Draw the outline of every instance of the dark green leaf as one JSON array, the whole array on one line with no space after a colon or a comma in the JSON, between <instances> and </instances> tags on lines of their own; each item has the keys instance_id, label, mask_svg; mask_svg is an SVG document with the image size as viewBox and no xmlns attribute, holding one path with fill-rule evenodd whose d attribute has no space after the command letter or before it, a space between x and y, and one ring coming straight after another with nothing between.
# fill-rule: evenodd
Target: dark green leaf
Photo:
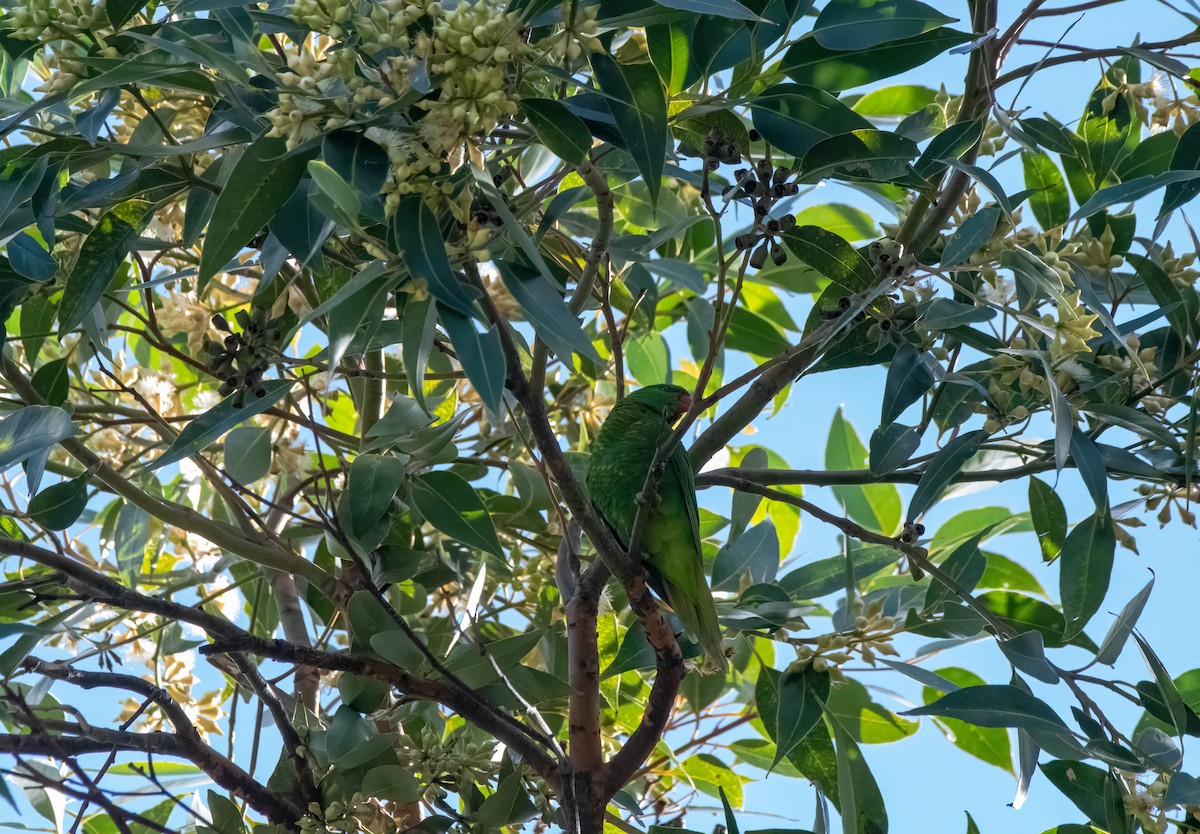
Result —
<instances>
[{"instance_id":1,"label":"dark green leaf","mask_svg":"<svg viewBox=\"0 0 1200 834\"><path fill-rule=\"evenodd\" d=\"M750 102L754 126L770 144L791 155L802 157L814 146L823 140L858 130L873 130L872 125L830 94L818 88L799 84L782 84L768 88Z\"/></svg>"},{"instance_id":2,"label":"dark green leaf","mask_svg":"<svg viewBox=\"0 0 1200 834\"><path fill-rule=\"evenodd\" d=\"M917 156L918 148L912 140L886 131L859 129L820 141L807 150L803 158L800 177L802 182L816 182L826 177L832 177L879 182L900 179L907 173L909 162Z\"/></svg>"},{"instance_id":3,"label":"dark green leaf","mask_svg":"<svg viewBox=\"0 0 1200 834\"><path fill-rule=\"evenodd\" d=\"M483 334L478 331L473 320L449 307L443 307L439 301L438 312L442 324L450 338L463 369L485 405L495 414L501 414L506 374L506 364L499 332L493 323Z\"/></svg>"},{"instance_id":4,"label":"dark green leaf","mask_svg":"<svg viewBox=\"0 0 1200 834\"><path fill-rule=\"evenodd\" d=\"M1069 738L1070 732L1066 725L1046 703L1017 687L1006 685L981 685L965 687L946 694L931 704L908 711L902 714L954 718L979 727L1002 728L1021 728Z\"/></svg>"},{"instance_id":5,"label":"dark green leaf","mask_svg":"<svg viewBox=\"0 0 1200 834\"><path fill-rule=\"evenodd\" d=\"M67 401L69 390L69 364L66 358L50 361L35 371L30 380L33 387L44 400L51 406L60 406Z\"/></svg>"},{"instance_id":6,"label":"dark green leaf","mask_svg":"<svg viewBox=\"0 0 1200 834\"><path fill-rule=\"evenodd\" d=\"M471 817L473 822L488 829L494 829L509 825L515 825L526 821L537 815L537 810L526 791L522 774L518 772L513 772L501 781L496 790L482 802Z\"/></svg>"},{"instance_id":7,"label":"dark green leaf","mask_svg":"<svg viewBox=\"0 0 1200 834\"><path fill-rule=\"evenodd\" d=\"M132 200L115 206L102 216L84 241L75 265L67 279L58 311L60 334L65 334L78 327L91 312L115 278L119 266L128 255L135 240L148 223L153 213L153 207L144 201Z\"/></svg>"},{"instance_id":8,"label":"dark green leaf","mask_svg":"<svg viewBox=\"0 0 1200 834\"><path fill-rule=\"evenodd\" d=\"M835 495L851 518L870 529L889 535L895 534L900 526L901 506L899 493L894 485L886 483L834 487ZM868 453L840 408L832 422L827 443L825 457L826 468L830 470L854 470L867 468Z\"/></svg>"},{"instance_id":9,"label":"dark green leaf","mask_svg":"<svg viewBox=\"0 0 1200 834\"><path fill-rule=\"evenodd\" d=\"M551 99L523 98L521 105L540 142L563 160L579 166L586 158L592 145L592 136L585 123L557 101Z\"/></svg>"},{"instance_id":10,"label":"dark green leaf","mask_svg":"<svg viewBox=\"0 0 1200 834\"><path fill-rule=\"evenodd\" d=\"M691 14L700 14L747 21L759 21L764 20L760 16L736 0L653 0L656 4L667 8L685 11Z\"/></svg>"},{"instance_id":11,"label":"dark green leaf","mask_svg":"<svg viewBox=\"0 0 1200 834\"><path fill-rule=\"evenodd\" d=\"M63 530L75 523L87 506L87 476L80 477L53 485L41 491L30 500L28 511L33 520L40 525L51 530Z\"/></svg>"},{"instance_id":12,"label":"dark green leaf","mask_svg":"<svg viewBox=\"0 0 1200 834\"><path fill-rule=\"evenodd\" d=\"M607 97L606 102L619 132L650 192L652 204L656 204L660 190L666 149L670 136L667 120L667 103L666 96L657 72L651 64L622 64L603 53L594 53L591 58L594 75L600 88Z\"/></svg>"},{"instance_id":13,"label":"dark green leaf","mask_svg":"<svg viewBox=\"0 0 1200 834\"><path fill-rule=\"evenodd\" d=\"M242 485L251 484L265 476L270 470L272 451L271 433L267 428L251 426L237 428L230 431L225 440L224 467L229 476Z\"/></svg>"},{"instance_id":14,"label":"dark green leaf","mask_svg":"<svg viewBox=\"0 0 1200 834\"><path fill-rule=\"evenodd\" d=\"M1079 426L1075 426L1072 433L1070 444L1071 457L1098 511L1106 509L1108 505L1107 487L1108 483L1105 462L1096 444Z\"/></svg>"},{"instance_id":15,"label":"dark green leaf","mask_svg":"<svg viewBox=\"0 0 1200 834\"><path fill-rule=\"evenodd\" d=\"M478 688L495 679L520 663L522 659L532 651L546 634L546 629L540 629L493 641L482 645L461 645L455 648L446 662L447 669L459 678L468 686Z\"/></svg>"},{"instance_id":16,"label":"dark green leaf","mask_svg":"<svg viewBox=\"0 0 1200 834\"><path fill-rule=\"evenodd\" d=\"M948 165L940 160L948 158L959 159L978 142L983 133L983 121L961 121L949 126L930 141L913 167L918 176L930 181L943 173Z\"/></svg>"},{"instance_id":17,"label":"dark green leaf","mask_svg":"<svg viewBox=\"0 0 1200 834\"><path fill-rule=\"evenodd\" d=\"M958 586L969 592L973 590L983 575L986 565L986 558L979 548L979 544L985 533L981 532L961 543L952 551L940 565L941 573L954 580ZM929 586L925 594L924 607L927 611L935 610L944 602L951 598L958 591L942 584L935 578Z\"/></svg>"},{"instance_id":18,"label":"dark green leaf","mask_svg":"<svg viewBox=\"0 0 1200 834\"><path fill-rule=\"evenodd\" d=\"M1187 338L1196 328L1195 320L1197 312L1200 312L1200 300L1193 289L1181 290L1159 264L1141 255L1129 253L1126 257L1157 303L1164 307L1169 307L1166 316L1173 330L1182 338Z\"/></svg>"},{"instance_id":19,"label":"dark green leaf","mask_svg":"<svg viewBox=\"0 0 1200 834\"><path fill-rule=\"evenodd\" d=\"M384 517L405 477L405 467L400 459L391 455L364 454L357 457L349 467L346 496L351 523L351 534L358 538L364 537Z\"/></svg>"},{"instance_id":20,"label":"dark green leaf","mask_svg":"<svg viewBox=\"0 0 1200 834\"><path fill-rule=\"evenodd\" d=\"M844 556L837 556L809 563L787 574L779 580L779 584L796 600L816 599L846 587L846 560ZM894 549L881 545L865 545L853 552L853 574L856 582L894 564L898 558Z\"/></svg>"},{"instance_id":21,"label":"dark green leaf","mask_svg":"<svg viewBox=\"0 0 1200 834\"><path fill-rule=\"evenodd\" d=\"M813 26L813 34L819 44L828 49L842 51L867 49L887 43L916 37L955 20L916 0L832 0L824 7Z\"/></svg>"},{"instance_id":22,"label":"dark green leaf","mask_svg":"<svg viewBox=\"0 0 1200 834\"><path fill-rule=\"evenodd\" d=\"M1172 157L1180 140L1171 130L1164 130L1143 139L1128 156L1122 158L1117 167L1117 174L1123 182L1142 176L1159 174L1169 170Z\"/></svg>"},{"instance_id":23,"label":"dark green leaf","mask_svg":"<svg viewBox=\"0 0 1200 834\"><path fill-rule=\"evenodd\" d=\"M1171 170L1160 174L1141 176L1125 182L1103 188L1095 192L1072 216L1073 220L1089 217L1117 203L1131 203L1165 186L1169 189L1172 185L1187 188L1190 184L1200 182L1200 170L1183 171ZM1200 185L1191 185L1196 188L1200 194Z\"/></svg>"},{"instance_id":24,"label":"dark green leaf","mask_svg":"<svg viewBox=\"0 0 1200 834\"><path fill-rule=\"evenodd\" d=\"M323 138L321 148L322 160L358 192L360 198L368 201L379 194L385 183L390 169L390 164L387 153L381 146L357 132L343 130L327 134Z\"/></svg>"},{"instance_id":25,"label":"dark green leaf","mask_svg":"<svg viewBox=\"0 0 1200 834\"><path fill-rule=\"evenodd\" d=\"M224 267L265 226L292 195L305 171L308 158L305 154L288 154L284 139L263 137L253 142L236 162L226 184L217 198L205 239L198 271L198 290L202 292L213 275Z\"/></svg>"},{"instance_id":26,"label":"dark green leaf","mask_svg":"<svg viewBox=\"0 0 1200 834\"><path fill-rule=\"evenodd\" d=\"M811 666L794 672L790 668L782 673L770 667L761 668L755 690L755 703L768 734L776 744L775 754L769 770L778 765L822 719L822 702L829 697L830 683L828 674L812 671Z\"/></svg>"},{"instance_id":27,"label":"dark green leaf","mask_svg":"<svg viewBox=\"0 0 1200 834\"><path fill-rule=\"evenodd\" d=\"M20 159L14 161L5 166L0 176L0 223L5 223L15 212L29 201L40 186L49 164L49 157L44 155L31 162Z\"/></svg>"},{"instance_id":28,"label":"dark green leaf","mask_svg":"<svg viewBox=\"0 0 1200 834\"><path fill-rule=\"evenodd\" d=\"M76 429L67 413L54 406L35 405L22 407L0 421L0 472L37 454L44 452L57 443L76 434Z\"/></svg>"},{"instance_id":29,"label":"dark green leaf","mask_svg":"<svg viewBox=\"0 0 1200 834\"><path fill-rule=\"evenodd\" d=\"M497 265L506 286L520 304L539 336L560 358L568 359L573 351L598 364L604 364L591 341L583 331L575 315L571 313L557 285L552 283L535 270L507 261L496 261Z\"/></svg>"},{"instance_id":30,"label":"dark green leaf","mask_svg":"<svg viewBox=\"0 0 1200 834\"><path fill-rule=\"evenodd\" d=\"M1079 761L1057 760L1041 765L1041 770L1048 780L1079 808L1093 824L1105 831L1120 834L1129 830L1129 818L1126 813L1123 797L1123 791L1118 781L1110 772Z\"/></svg>"},{"instance_id":31,"label":"dark green leaf","mask_svg":"<svg viewBox=\"0 0 1200 834\"><path fill-rule=\"evenodd\" d=\"M1125 643L1132 632L1153 589L1154 579L1152 578L1124 607L1119 613L1102 642L1096 656L1096 663L1113 665L1120 655Z\"/></svg>"},{"instance_id":32,"label":"dark green leaf","mask_svg":"<svg viewBox=\"0 0 1200 834\"><path fill-rule=\"evenodd\" d=\"M1180 138L1171 160L1170 172L1197 172L1200 168L1200 127L1193 123ZM1192 179L1173 183L1167 186L1158 216L1161 218L1190 201L1200 192L1200 180Z\"/></svg>"},{"instance_id":33,"label":"dark green leaf","mask_svg":"<svg viewBox=\"0 0 1200 834\"><path fill-rule=\"evenodd\" d=\"M1003 214L999 205L989 205L980 209L973 215L963 222L947 242L940 263L945 267L957 266L965 262L976 252L991 239Z\"/></svg>"},{"instance_id":34,"label":"dark green leaf","mask_svg":"<svg viewBox=\"0 0 1200 834\"><path fill-rule=\"evenodd\" d=\"M857 745L846 730L845 731L836 720L832 722L837 754L838 772L839 805L844 825L842 830L847 834L887 834L888 824L885 805L877 784Z\"/></svg>"},{"instance_id":35,"label":"dark green leaf","mask_svg":"<svg viewBox=\"0 0 1200 834\"><path fill-rule=\"evenodd\" d=\"M175 439L163 455L150 463L149 468L155 469L178 462L202 451L232 428L268 410L292 388L295 380L268 380L263 385L264 394L260 397L243 391L233 394L203 414L191 420Z\"/></svg>"},{"instance_id":36,"label":"dark green leaf","mask_svg":"<svg viewBox=\"0 0 1200 834\"><path fill-rule=\"evenodd\" d=\"M714 559L712 570L712 589L717 590L737 590L742 576L748 573L751 583L768 583L774 580L780 559L779 541L774 524L769 520L765 520L719 550Z\"/></svg>"},{"instance_id":37,"label":"dark green leaf","mask_svg":"<svg viewBox=\"0 0 1200 834\"><path fill-rule=\"evenodd\" d=\"M418 509L433 526L442 532L468 545L501 557L503 552L500 546L492 519L478 494L464 479L450 471L433 471L412 479L412 495Z\"/></svg>"},{"instance_id":38,"label":"dark green leaf","mask_svg":"<svg viewBox=\"0 0 1200 834\"><path fill-rule=\"evenodd\" d=\"M790 47L782 62L782 70L796 82L832 91L838 91L870 83L922 65L946 50L970 41L970 35L946 28L939 28L919 36L866 48L846 51L830 50L821 45L812 33L805 35Z\"/></svg>"},{"instance_id":39,"label":"dark green leaf","mask_svg":"<svg viewBox=\"0 0 1200 834\"><path fill-rule=\"evenodd\" d=\"M885 427L877 428L872 434L869 444L870 451L869 460L869 467L872 474L881 475L894 471L905 464L920 445L921 436L917 429L897 423L891 423Z\"/></svg>"},{"instance_id":40,"label":"dark green leaf","mask_svg":"<svg viewBox=\"0 0 1200 834\"><path fill-rule=\"evenodd\" d=\"M897 420L905 410L929 391L935 380L933 368L936 363L931 355L919 351L906 341L898 350L889 367L885 385L881 419L881 425L885 426Z\"/></svg>"},{"instance_id":41,"label":"dark green leaf","mask_svg":"<svg viewBox=\"0 0 1200 834\"><path fill-rule=\"evenodd\" d=\"M913 522L934 504L958 474L967 461L977 452L987 436L983 431L973 431L962 434L948 442L927 464L911 500L906 518L907 522Z\"/></svg>"},{"instance_id":42,"label":"dark green leaf","mask_svg":"<svg viewBox=\"0 0 1200 834\"><path fill-rule=\"evenodd\" d=\"M818 226L808 225L796 227L782 235L782 239L796 257L828 279L849 297L871 289L877 280L870 264L857 250L841 237Z\"/></svg>"},{"instance_id":43,"label":"dark green leaf","mask_svg":"<svg viewBox=\"0 0 1200 834\"><path fill-rule=\"evenodd\" d=\"M393 220L393 230L397 245L411 274L427 283L431 294L440 304L464 315L473 315L475 306L471 294L455 276L448 258L442 233L434 216L419 195L408 195L401 200Z\"/></svg>"},{"instance_id":44,"label":"dark green leaf","mask_svg":"<svg viewBox=\"0 0 1200 834\"><path fill-rule=\"evenodd\" d=\"M409 768L396 765L384 765L369 770L363 778L362 791L368 796L400 803L415 802L421 798L423 792L420 784Z\"/></svg>"},{"instance_id":45,"label":"dark green leaf","mask_svg":"<svg viewBox=\"0 0 1200 834\"><path fill-rule=\"evenodd\" d=\"M27 232L22 232L8 242L6 251L12 268L20 275L34 282L46 282L55 277L59 266L50 253Z\"/></svg>"},{"instance_id":46,"label":"dark green leaf","mask_svg":"<svg viewBox=\"0 0 1200 834\"><path fill-rule=\"evenodd\" d=\"M350 768L358 767L372 760L391 747L394 743L394 736L387 734L381 734L357 712L344 704L337 709L326 733L326 752L331 764L339 767Z\"/></svg>"},{"instance_id":47,"label":"dark green leaf","mask_svg":"<svg viewBox=\"0 0 1200 834\"><path fill-rule=\"evenodd\" d=\"M1038 630L1031 630L1010 638L1002 638L998 640L998 645L1015 669L1045 683L1056 684L1059 680L1058 672L1045 656L1044 638Z\"/></svg>"}]
</instances>

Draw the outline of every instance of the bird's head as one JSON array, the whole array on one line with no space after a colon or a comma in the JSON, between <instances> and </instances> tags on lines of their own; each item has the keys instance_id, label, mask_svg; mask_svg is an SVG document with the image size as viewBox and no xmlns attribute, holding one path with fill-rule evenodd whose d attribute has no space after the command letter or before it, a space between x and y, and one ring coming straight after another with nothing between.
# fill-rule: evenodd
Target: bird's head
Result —
<instances>
[{"instance_id":1,"label":"bird's head","mask_svg":"<svg viewBox=\"0 0 1200 834\"><path fill-rule=\"evenodd\" d=\"M688 411L692 404L692 399L688 390L680 386L671 384L656 384L643 387L631 393L624 400L628 402L634 403L664 416L668 421L673 423L676 419Z\"/></svg>"}]
</instances>

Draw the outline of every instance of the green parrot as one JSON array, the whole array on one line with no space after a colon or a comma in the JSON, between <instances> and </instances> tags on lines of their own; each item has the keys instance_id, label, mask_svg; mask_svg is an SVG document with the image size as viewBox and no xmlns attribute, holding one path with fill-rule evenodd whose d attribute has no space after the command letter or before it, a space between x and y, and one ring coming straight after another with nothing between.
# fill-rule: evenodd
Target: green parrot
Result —
<instances>
[{"instance_id":1,"label":"green parrot","mask_svg":"<svg viewBox=\"0 0 1200 834\"><path fill-rule=\"evenodd\" d=\"M667 462L659 486L657 503L651 509L641 541L642 557L650 585L680 618L689 636L705 649L707 671L724 671L728 668L713 597L706 581L702 559L696 492L691 464L683 446L676 446ZM593 506L621 544L628 547L638 508L637 496L644 487L651 461L681 415L692 405L689 391L674 384L649 385L630 394L613 408L592 445L586 480Z\"/></svg>"}]
</instances>

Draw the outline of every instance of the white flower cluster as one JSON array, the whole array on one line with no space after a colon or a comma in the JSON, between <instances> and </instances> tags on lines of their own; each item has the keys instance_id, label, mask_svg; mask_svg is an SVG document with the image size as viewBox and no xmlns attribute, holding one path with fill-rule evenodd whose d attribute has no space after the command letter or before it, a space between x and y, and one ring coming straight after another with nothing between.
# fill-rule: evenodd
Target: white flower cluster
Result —
<instances>
[{"instance_id":1,"label":"white flower cluster","mask_svg":"<svg viewBox=\"0 0 1200 834\"><path fill-rule=\"evenodd\" d=\"M328 130L343 126L364 115L367 105L385 107L411 91L430 95L415 105L426 112L411 130L400 131L372 128L372 139L386 148L393 167L385 190L389 211L395 208L402 194L444 190L433 178L462 164L465 146L474 138L484 137L517 111L513 64L525 51L520 17L495 2L461 3L449 10L430 0L396 0L360 5L356 2L338 4L315 0L295 0L287 9L292 18L336 40L354 35L361 39L355 50L326 48L323 53L308 52L288 58L288 70L278 77L285 89L276 109L267 114L272 123L271 135L284 137L292 148ZM356 53L371 60L356 62Z\"/></svg>"},{"instance_id":2,"label":"white flower cluster","mask_svg":"<svg viewBox=\"0 0 1200 834\"><path fill-rule=\"evenodd\" d=\"M104 0L93 2L89 0L25 0L9 7L4 26L11 30L13 37L23 40L39 41L75 35L90 29L97 23L107 21L104 12Z\"/></svg>"}]
</instances>

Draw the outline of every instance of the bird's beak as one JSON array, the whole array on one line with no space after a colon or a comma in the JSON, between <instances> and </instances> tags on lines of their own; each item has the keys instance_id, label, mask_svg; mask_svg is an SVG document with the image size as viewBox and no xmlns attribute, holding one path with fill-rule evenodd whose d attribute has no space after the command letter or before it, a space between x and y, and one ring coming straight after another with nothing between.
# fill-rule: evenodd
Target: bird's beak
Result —
<instances>
[{"instance_id":1,"label":"bird's beak","mask_svg":"<svg viewBox=\"0 0 1200 834\"><path fill-rule=\"evenodd\" d=\"M677 406L677 414L682 415L691 409L693 402L692 397L686 393L680 396Z\"/></svg>"}]
</instances>

